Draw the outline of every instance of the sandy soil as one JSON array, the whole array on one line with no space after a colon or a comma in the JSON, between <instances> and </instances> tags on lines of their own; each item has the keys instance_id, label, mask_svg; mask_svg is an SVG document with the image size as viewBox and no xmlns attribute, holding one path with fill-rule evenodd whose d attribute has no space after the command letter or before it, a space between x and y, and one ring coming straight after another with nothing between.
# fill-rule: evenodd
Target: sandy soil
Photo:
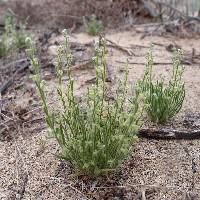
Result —
<instances>
[{"instance_id":1,"label":"sandy soil","mask_svg":"<svg viewBox=\"0 0 200 200\"><path fill-rule=\"evenodd\" d=\"M0 199L4 200L17 199L53 199L111 199L115 200L122 199L142 199L142 195L144 190L146 191L146 199L165 200L200 199L200 159L199 155L200 149L200 145L198 140L188 141L162 141L142 139L135 145L129 157L115 173L108 177L94 181L90 180L86 182L84 179L70 176L72 172L70 164L59 159L55 156L59 151L59 147L55 141L49 138L46 130L39 107L38 100L32 81L27 77L22 79L25 83L22 90L18 91L17 97L13 102L12 108L7 108L14 110L19 107L26 109L28 120L21 122L23 126L13 128L10 133L10 138L0 139ZM141 39L141 34L136 33L135 29L122 32L111 32L105 35L107 38L129 50L130 55L123 51L112 47L108 47L108 63L113 83L121 76L124 69L124 64L120 63L128 57L129 61L138 63L145 62L145 57L148 47L151 42L156 43L153 54L156 62L169 63L172 55L166 48L170 44L175 44L181 46L185 53L191 54L193 47L199 55L199 49L200 39L196 38L190 39L181 39L173 37L160 37L154 36ZM188 114L196 116L195 127L196 129L200 127L200 118L199 114L200 102L200 64L194 64L185 66L184 79L186 87L186 98L182 109L179 115L170 123L177 128L184 128L184 120ZM94 71L91 67L87 66L83 68L74 69L74 74L76 81L76 95L80 97L94 76ZM55 87L55 82L54 75L51 68L44 68L44 74L48 74L47 83L47 89L49 93L50 101L55 106L55 98L53 90ZM141 77L144 68L144 64L129 64L129 80L131 84L135 83L137 79ZM95 38L89 36L84 33L71 35L71 41L82 45L92 42ZM171 65L165 64L155 66L154 71L157 78L162 73L167 79L171 72ZM55 54L56 44L54 43L62 41L62 35L55 38L51 38L48 44L48 53L50 58ZM74 58L88 59L89 52L91 47L86 47L86 50L78 52L74 51ZM12 95L11 91L7 96ZM146 188L141 186L146 184Z\"/></svg>"}]
</instances>

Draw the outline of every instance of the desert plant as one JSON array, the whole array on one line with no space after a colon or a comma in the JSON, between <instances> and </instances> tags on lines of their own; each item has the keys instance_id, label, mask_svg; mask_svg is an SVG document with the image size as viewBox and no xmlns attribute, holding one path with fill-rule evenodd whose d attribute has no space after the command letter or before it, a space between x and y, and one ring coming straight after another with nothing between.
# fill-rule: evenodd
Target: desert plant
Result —
<instances>
[{"instance_id":1,"label":"desert plant","mask_svg":"<svg viewBox=\"0 0 200 200\"><path fill-rule=\"evenodd\" d=\"M173 71L172 76L167 85L166 86L164 82L164 78L155 82L153 82L153 78L152 71L153 63L152 48L150 48L147 57L147 61L145 73L143 79L139 81L139 87L144 95L144 98L146 106L146 110L148 115L152 122L159 124L163 124L176 115L180 110L182 106L185 96L185 90L184 83L182 80L183 68L181 65L181 50L174 51L174 55L172 60L173 64Z\"/></svg>"},{"instance_id":2,"label":"desert plant","mask_svg":"<svg viewBox=\"0 0 200 200\"><path fill-rule=\"evenodd\" d=\"M86 20L84 17L83 20L86 32L90 35L93 36L95 36L100 33L103 29L103 25L101 21L96 19L96 18L93 14L90 19L87 21Z\"/></svg>"},{"instance_id":3,"label":"desert plant","mask_svg":"<svg viewBox=\"0 0 200 200\"><path fill-rule=\"evenodd\" d=\"M19 27L17 29L16 21L13 15L11 15L13 14L8 12L4 17L5 30L2 35L0 39L0 57L4 56L12 49L19 48L21 49L26 47L26 45L25 40L27 36L26 34L25 27L26 27L25 24L20 23Z\"/></svg>"},{"instance_id":4,"label":"desert plant","mask_svg":"<svg viewBox=\"0 0 200 200\"><path fill-rule=\"evenodd\" d=\"M11 14L7 13L4 17L5 30L2 35L0 39L0 57L1 57L5 56L8 52L10 47L9 46L10 42L9 33L11 32L13 25L13 16Z\"/></svg>"},{"instance_id":5,"label":"desert plant","mask_svg":"<svg viewBox=\"0 0 200 200\"><path fill-rule=\"evenodd\" d=\"M7 11L4 16L5 31L8 33L9 31L10 33L13 28L14 28L15 24L15 19L13 13L12 13L9 11Z\"/></svg>"},{"instance_id":6,"label":"desert plant","mask_svg":"<svg viewBox=\"0 0 200 200\"><path fill-rule=\"evenodd\" d=\"M7 38L4 34L0 39L0 58L6 55L8 51Z\"/></svg>"},{"instance_id":7,"label":"desert plant","mask_svg":"<svg viewBox=\"0 0 200 200\"><path fill-rule=\"evenodd\" d=\"M19 28L17 30L15 29L12 30L13 42L15 47L21 49L26 48L26 44L25 39L26 41L27 34L25 30L26 30L26 26L25 23L20 23Z\"/></svg>"},{"instance_id":8,"label":"desert plant","mask_svg":"<svg viewBox=\"0 0 200 200\"><path fill-rule=\"evenodd\" d=\"M46 118L46 122L50 130L51 134L58 142L62 151L62 158L71 161L78 173L82 173L94 177L114 169L124 159L125 159L134 142L137 138L136 134L140 123L139 117L140 119L141 112L138 101L140 95L136 92L135 96L127 101L127 94L128 90L127 83L128 69L126 72L124 79L120 81L114 100L106 98L109 87L106 82L106 50L104 38L99 39L99 40L95 47L95 56L93 60L96 72L96 80L94 85L88 88L88 89L81 101L77 101L74 92L74 81L71 70L72 58L69 45L69 38L65 29L64 33L65 39L65 44L58 47L58 55L55 62L57 78L58 78L57 94L62 105L62 109L52 112L48 106L47 101L47 97L45 92L44 83L41 79L39 73L39 63L35 56L35 51L33 47L28 50L27 52L34 67L36 74L34 77L35 82L42 100L43 108ZM66 86L65 87L62 80L63 74L66 71L68 78ZM63 58L65 62L63 67Z\"/></svg>"}]
</instances>

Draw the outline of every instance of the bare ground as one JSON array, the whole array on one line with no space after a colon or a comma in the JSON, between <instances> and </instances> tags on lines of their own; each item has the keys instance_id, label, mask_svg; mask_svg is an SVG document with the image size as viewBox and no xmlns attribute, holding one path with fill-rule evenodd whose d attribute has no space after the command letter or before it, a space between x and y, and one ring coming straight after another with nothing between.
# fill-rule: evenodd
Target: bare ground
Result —
<instances>
[{"instance_id":1,"label":"bare ground","mask_svg":"<svg viewBox=\"0 0 200 200\"><path fill-rule=\"evenodd\" d=\"M86 177L78 177L70 176L73 172L70 164L59 159L56 155L59 151L59 147L54 140L49 139L39 105L34 85L29 76L25 73L22 77L18 77L15 85L11 87L2 100L11 96L13 101L4 106L6 111L5 115L11 118L3 117L2 122L6 127L13 119L17 122L0 134L0 199L8 200L13 199L93 199L139 199L143 200L145 193L146 199L179 200L200 199L200 145L198 140L193 140L189 141L183 140L162 141L154 140L140 139L133 149L128 159L112 175L95 180L90 180ZM141 63L139 64L129 64L129 80L131 84L135 83L137 79L141 77L144 69L145 56L150 43L156 43L154 47L154 52L155 62L161 63L155 66L154 71L158 78L161 73L168 78L171 72L171 64L162 64L171 62L172 53L166 50L169 48L169 44L178 45L182 48L187 56L191 59L192 48L196 50L196 55L200 54L199 50L200 38L182 39L175 37L167 37L149 36L141 39L142 34L137 32L134 28L129 30L121 32L110 31L105 37L124 47L123 50L115 47L108 46L108 64L111 76L113 87L118 78L122 76L125 64L119 62L125 62L128 56L130 62ZM199 129L200 125L200 115L199 111L200 105L200 78L200 66L199 59L197 64L185 65L184 79L186 86L186 98L182 109L179 115L168 124L177 129L187 128ZM83 66L79 60L88 60L92 55L91 46L84 45L90 43L95 39L83 33L71 35L71 41L80 47L82 43L83 50L75 50L72 48L75 59L74 76L76 80L76 90L77 96L81 96L94 77L94 70L88 65ZM43 70L43 75L47 82L47 89L49 93L49 103L55 107L56 103L56 99L54 94L55 78L53 69L49 64ZM62 36L52 37L45 46L45 52L48 52L48 59L51 59L55 53L57 43L63 40Z\"/></svg>"}]
</instances>

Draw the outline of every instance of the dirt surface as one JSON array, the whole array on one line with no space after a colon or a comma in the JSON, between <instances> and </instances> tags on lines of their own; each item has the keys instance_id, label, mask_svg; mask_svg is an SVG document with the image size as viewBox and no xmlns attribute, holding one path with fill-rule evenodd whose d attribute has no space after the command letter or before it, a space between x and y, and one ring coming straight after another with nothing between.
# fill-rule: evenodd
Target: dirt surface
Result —
<instances>
[{"instance_id":1,"label":"dirt surface","mask_svg":"<svg viewBox=\"0 0 200 200\"><path fill-rule=\"evenodd\" d=\"M72 200L89 199L98 199L121 200L125 199L136 200L162 200L181 200L200 199L200 145L198 140L155 140L142 138L134 145L129 157L116 171L104 177L94 180L84 176L75 177L72 165L58 158L59 147L56 142L48 137L47 128L44 122L44 118L34 84L31 78L33 70L26 58L24 51L13 50L8 56L0 59L0 89L5 83L9 83L0 100L0 199L6 200L15 199L68 199ZM185 66L184 78L186 90L186 96L183 107L179 114L164 127L180 130L200 130L200 100L200 53L199 49L200 39L197 34L198 27L192 22L184 28L182 23L177 26L172 25L135 25L131 28L122 31L117 29L108 31L105 36L107 40L107 66L109 83L114 89L118 79L122 77L127 57L129 61L129 83L133 86L143 73L145 64L145 56L151 43L155 43L153 53L155 58L154 77L159 78L161 73L168 80L172 70L171 59L173 46L183 49L183 62ZM119 24L128 25L149 19L149 14L135 1L100 1L96 1L95 5L85 1L60 1L55 4L55 0L31 1L32 2L22 0L18 1L12 0L1 4L0 11L0 16L4 15L7 8L11 8L18 19L23 19L30 15L29 21L31 25L36 25L37 29L32 27L29 31L37 41L38 47L38 56L41 62L42 70L42 76L46 82L49 104L52 109L59 106L55 93L56 82L53 61L58 45L63 39L57 27L64 26L71 27L70 31L74 32L82 23L82 16L89 16L93 13L104 22L104 25L114 27ZM71 47L74 58L73 71L77 98L81 98L87 87L94 82L95 72L90 61L93 55L93 46L95 38L82 33L71 33ZM143 126L147 127L151 124L145 117ZM196 36L190 34L191 28ZM176 35L172 37L169 33ZM18 71L17 75L13 76Z\"/></svg>"},{"instance_id":2,"label":"dirt surface","mask_svg":"<svg viewBox=\"0 0 200 200\"><path fill-rule=\"evenodd\" d=\"M187 141L183 140L162 141L154 140L140 139L133 149L128 159L112 174L94 181L84 177L72 176L73 170L69 163L61 160L56 156L59 152L59 147L55 141L48 138L47 130L35 88L31 78L32 70L31 66L17 76L14 84L10 86L1 99L1 108L2 112L0 138L0 199L4 200L17 199L84 199L111 199L115 200L128 199L144 199L144 193L147 199L178 200L200 199L200 159L199 155L200 145L198 140ZM129 83L134 84L143 74L146 53L150 43L154 43L153 55L157 64L154 68L155 76L159 77L162 73L167 79L171 73L172 67L169 63L172 57L171 46L180 46L184 51L183 61L185 64L184 78L186 89L186 97L181 113L166 126L178 129L200 129L200 123L200 78L200 63L199 38L181 39L173 36L169 37L148 36L142 39L143 34L138 32L135 27L126 31L111 31L104 36L113 44L108 42L107 50L108 54L107 59L112 87L124 72L126 59L129 58ZM79 98L93 81L95 73L89 61L93 55L93 42L96 38L83 33L75 34L71 34L72 50L74 58L73 74L76 81L76 93ZM58 43L62 41L63 37L54 35L46 41L40 42L41 47L42 75L45 80L49 98L49 103L52 108L58 105L55 96L55 74L52 62ZM5 71L4 67L13 62L9 67L15 68L20 67L21 63L17 65L15 61L25 58L24 52L15 52L0 61L1 79L1 85L12 75L12 70ZM49 54L44 59L43 54ZM145 126L149 122L144 122Z\"/></svg>"}]
</instances>

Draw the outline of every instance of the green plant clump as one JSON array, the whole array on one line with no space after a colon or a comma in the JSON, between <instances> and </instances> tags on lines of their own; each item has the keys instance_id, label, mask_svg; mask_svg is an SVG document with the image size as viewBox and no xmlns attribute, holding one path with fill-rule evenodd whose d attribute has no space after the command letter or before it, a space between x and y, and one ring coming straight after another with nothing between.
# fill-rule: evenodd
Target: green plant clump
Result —
<instances>
[{"instance_id":1,"label":"green plant clump","mask_svg":"<svg viewBox=\"0 0 200 200\"><path fill-rule=\"evenodd\" d=\"M6 36L2 36L2 38L0 38L0 58L6 55L8 51L8 47L6 38L4 37Z\"/></svg>"},{"instance_id":2,"label":"green plant clump","mask_svg":"<svg viewBox=\"0 0 200 200\"><path fill-rule=\"evenodd\" d=\"M22 23L19 24L19 28L18 30L14 29L13 30L13 34L12 32L13 36L14 46L19 49L27 48L26 47L26 39L27 35L26 30L26 25Z\"/></svg>"},{"instance_id":3,"label":"green plant clump","mask_svg":"<svg viewBox=\"0 0 200 200\"><path fill-rule=\"evenodd\" d=\"M95 36L100 33L103 29L103 25L101 21L97 20L95 16L93 15L92 15L90 20L88 21L85 20L85 18L83 18L85 28L87 33L92 36Z\"/></svg>"},{"instance_id":4,"label":"green plant clump","mask_svg":"<svg viewBox=\"0 0 200 200\"><path fill-rule=\"evenodd\" d=\"M185 91L184 82L182 81L183 69L181 65L181 54L180 50L175 52L172 60L173 64L173 71L172 76L167 85L165 85L163 77L155 82L153 82L152 74L153 62L152 50L150 47L147 57L147 61L145 73L143 79L139 83L139 87L144 95L147 113L151 121L158 124L162 124L166 122L170 119L174 117L180 110L183 104L185 96Z\"/></svg>"},{"instance_id":5,"label":"green plant clump","mask_svg":"<svg viewBox=\"0 0 200 200\"><path fill-rule=\"evenodd\" d=\"M5 30L0 38L0 57L2 57L6 55L10 50L16 48L21 49L26 47L26 42L25 42L27 35L25 31L26 26L25 25L25 24L20 23L19 27L17 29L16 21L13 15L11 15L13 14L8 12L5 16L4 18Z\"/></svg>"},{"instance_id":6,"label":"green plant clump","mask_svg":"<svg viewBox=\"0 0 200 200\"><path fill-rule=\"evenodd\" d=\"M5 56L8 52L10 48L10 40L9 35L11 31L13 28L12 29L13 25L13 16L9 13L7 13L4 18L5 30L0 38L0 57L1 57Z\"/></svg>"},{"instance_id":7,"label":"green plant clump","mask_svg":"<svg viewBox=\"0 0 200 200\"><path fill-rule=\"evenodd\" d=\"M62 158L71 161L78 173L80 173L95 177L116 168L126 157L134 142L138 138L136 136L140 122L141 108L140 110L139 103L140 95L136 92L135 96L127 100L127 94L128 90L127 83L128 69L126 72L124 79L120 81L114 100L109 100L106 98L109 88L106 82L106 50L104 38L101 38L95 47L95 56L93 60L96 72L96 80L94 85L88 88L87 92L82 100L78 102L74 92L74 85L75 83L71 72L72 56L69 45L69 38L65 29L64 33L65 39L65 44L58 47L58 53L55 64L58 81L57 90L57 94L62 106L62 110L50 111L47 102L47 97L45 91L44 83L39 74L40 69L38 61L35 56L35 49L32 47L27 51L33 66L34 66L36 73L34 77L35 82L42 100L43 108L46 118L46 122L50 130L51 135L58 141L62 151ZM65 86L62 80L63 74L66 71L68 78L67 84ZM65 59L65 63L63 67L63 57Z\"/></svg>"}]
</instances>

